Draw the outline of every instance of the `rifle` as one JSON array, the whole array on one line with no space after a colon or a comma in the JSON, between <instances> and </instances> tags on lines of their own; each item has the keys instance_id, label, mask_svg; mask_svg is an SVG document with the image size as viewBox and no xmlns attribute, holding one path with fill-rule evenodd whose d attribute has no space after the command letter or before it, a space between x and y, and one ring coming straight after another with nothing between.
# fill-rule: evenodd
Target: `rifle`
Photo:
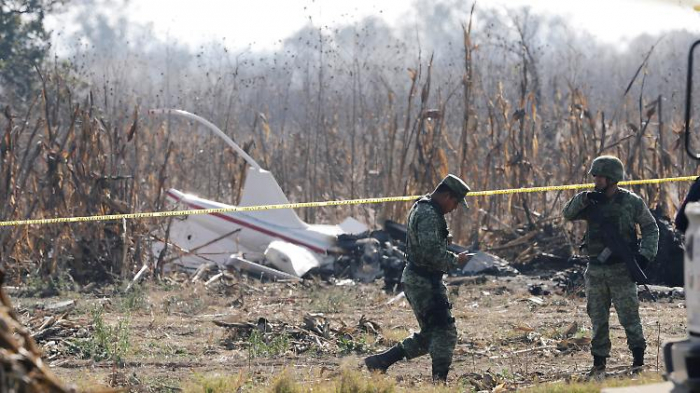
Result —
<instances>
[{"instance_id":1,"label":"rifle","mask_svg":"<svg viewBox=\"0 0 700 393\"><path fill-rule=\"evenodd\" d=\"M648 290L647 284L649 283L648 278L635 259L634 254L629 247L616 228L613 228L611 223L606 221L602 216L601 210L596 207L597 203L593 203L589 205L589 218L599 224L603 233L603 242L608 249L615 255L622 258L635 283L642 285Z\"/></svg>"}]
</instances>

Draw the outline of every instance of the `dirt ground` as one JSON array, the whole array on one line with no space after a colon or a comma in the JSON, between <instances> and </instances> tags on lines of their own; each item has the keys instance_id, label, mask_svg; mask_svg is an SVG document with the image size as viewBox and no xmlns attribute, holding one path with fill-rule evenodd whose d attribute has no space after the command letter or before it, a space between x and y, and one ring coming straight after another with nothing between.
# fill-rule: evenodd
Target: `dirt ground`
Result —
<instances>
[{"instance_id":1,"label":"dirt ground","mask_svg":"<svg viewBox=\"0 0 700 393\"><path fill-rule=\"evenodd\" d=\"M312 385L331 380L344 369L370 376L360 365L363 357L391 346L418 327L404 298L387 305L395 295L382 292L380 283L336 285L319 281L266 283L243 276L205 286L201 281L194 283L182 274L126 291L122 288L112 287L84 292L69 291L53 298L12 297L16 309L43 348L45 360L59 377L83 390L106 386L119 386L135 392L216 391L202 388L214 379L238 380L239 391L269 391L275 379L285 371L298 383ZM518 276L508 278L452 279L449 288L459 335L449 386L453 391L514 390L539 384L580 379L590 365L589 345L590 325L585 309L585 298L557 293L535 297L526 290L529 283L548 283L536 277ZM646 373L655 374L664 371L658 343L685 335L686 315L683 301L666 299L658 302L642 302L641 312L648 344ZM397 388L418 391L430 385L430 359L426 357L398 363L387 372ZM609 361L609 372L623 376L632 360L614 310L611 316L612 355Z\"/></svg>"}]
</instances>

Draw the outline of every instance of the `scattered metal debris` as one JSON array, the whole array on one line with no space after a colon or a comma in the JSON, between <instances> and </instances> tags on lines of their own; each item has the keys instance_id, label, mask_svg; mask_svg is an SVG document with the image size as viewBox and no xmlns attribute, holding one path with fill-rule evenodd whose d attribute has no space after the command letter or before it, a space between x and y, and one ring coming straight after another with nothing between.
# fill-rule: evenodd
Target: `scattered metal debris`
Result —
<instances>
[{"instance_id":1,"label":"scattered metal debris","mask_svg":"<svg viewBox=\"0 0 700 393\"><path fill-rule=\"evenodd\" d=\"M638 292L640 300L645 301L658 301L662 299L669 301L677 300L681 300L685 299L685 292L683 287L670 287L655 285L649 285L645 288L644 286L639 286L639 290Z\"/></svg>"},{"instance_id":2,"label":"scattered metal debris","mask_svg":"<svg viewBox=\"0 0 700 393\"><path fill-rule=\"evenodd\" d=\"M461 272L462 274L467 276L480 275L509 276L514 276L519 274L519 271L511 266L508 262L492 254L480 251L475 254L463 268Z\"/></svg>"},{"instance_id":3,"label":"scattered metal debris","mask_svg":"<svg viewBox=\"0 0 700 393\"><path fill-rule=\"evenodd\" d=\"M299 280L300 278L294 275L283 272L245 259L235 255L230 257L226 265L247 273L251 276L262 279L271 279L273 280L278 279Z\"/></svg>"},{"instance_id":4,"label":"scattered metal debris","mask_svg":"<svg viewBox=\"0 0 700 393\"><path fill-rule=\"evenodd\" d=\"M529 284L528 287L528 292L533 295L536 296L547 296L551 294L551 292L546 284Z\"/></svg>"}]
</instances>

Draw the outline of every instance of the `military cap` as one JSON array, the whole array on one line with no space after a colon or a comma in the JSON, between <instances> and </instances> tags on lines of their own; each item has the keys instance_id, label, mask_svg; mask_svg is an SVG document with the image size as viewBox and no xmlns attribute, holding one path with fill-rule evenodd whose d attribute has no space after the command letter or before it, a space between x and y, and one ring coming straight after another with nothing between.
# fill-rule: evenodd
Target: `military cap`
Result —
<instances>
[{"instance_id":1,"label":"military cap","mask_svg":"<svg viewBox=\"0 0 700 393\"><path fill-rule=\"evenodd\" d=\"M469 186L457 176L449 174L437 185L436 190L443 184L448 188L460 199L460 203L464 206L468 208L469 206L465 199L467 194L470 190Z\"/></svg>"}]
</instances>

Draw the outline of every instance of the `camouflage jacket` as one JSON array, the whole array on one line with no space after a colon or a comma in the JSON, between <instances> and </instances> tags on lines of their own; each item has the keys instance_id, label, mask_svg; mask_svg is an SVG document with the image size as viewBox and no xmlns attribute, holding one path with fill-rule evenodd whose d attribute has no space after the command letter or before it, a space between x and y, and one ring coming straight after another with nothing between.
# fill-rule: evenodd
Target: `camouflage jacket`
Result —
<instances>
[{"instance_id":1,"label":"camouflage jacket","mask_svg":"<svg viewBox=\"0 0 700 393\"><path fill-rule=\"evenodd\" d=\"M636 246L637 240L636 225L639 225L641 233L641 241L638 249L640 254L651 261L655 258L658 249L659 231L654 218L643 200L633 192L620 188L614 197L604 202L599 203L596 208L601 209L602 217L612 223L617 228L622 237L630 245ZM585 241L588 255L593 258L598 256L605 248L602 232L599 224L589 219L589 206L586 202L585 191L578 194L566 203L563 210L564 219L571 221L578 220L586 220L588 224Z\"/></svg>"},{"instance_id":2,"label":"camouflage jacket","mask_svg":"<svg viewBox=\"0 0 700 393\"><path fill-rule=\"evenodd\" d=\"M443 213L438 204L432 203L429 197L424 197L414 204L408 215L406 251L408 260L416 266L445 273L449 272L451 268L457 265L457 255L447 249L449 230Z\"/></svg>"}]
</instances>

